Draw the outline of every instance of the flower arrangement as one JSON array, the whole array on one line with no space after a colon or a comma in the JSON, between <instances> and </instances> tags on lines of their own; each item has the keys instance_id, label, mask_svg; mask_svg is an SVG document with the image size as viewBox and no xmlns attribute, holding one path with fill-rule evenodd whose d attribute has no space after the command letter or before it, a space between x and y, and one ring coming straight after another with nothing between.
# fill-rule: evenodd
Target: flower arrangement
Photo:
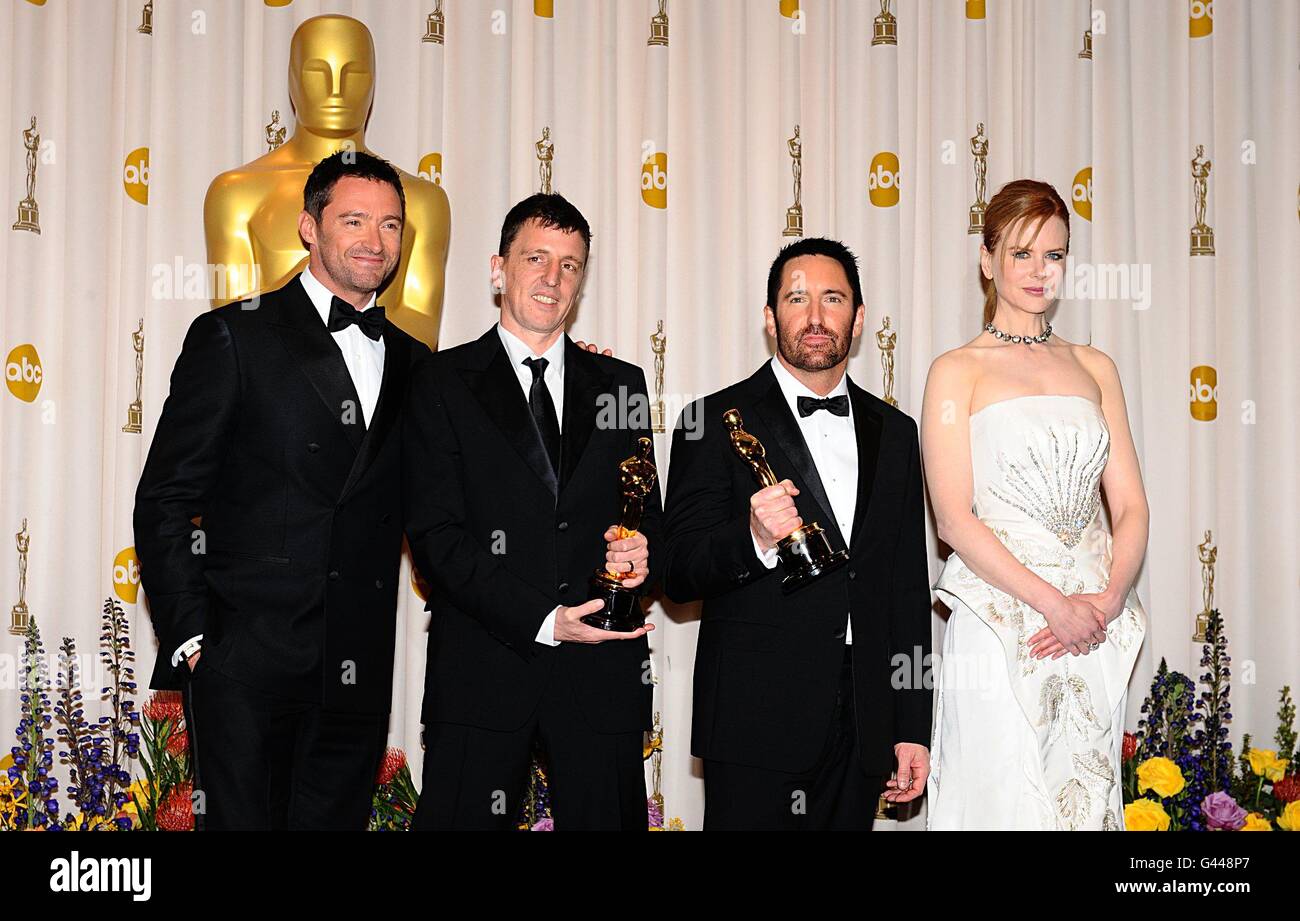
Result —
<instances>
[{"instance_id":1,"label":"flower arrangement","mask_svg":"<svg viewBox=\"0 0 1300 921\"><path fill-rule=\"evenodd\" d=\"M18 742L6 760L6 782L0 804L0 827L7 829L35 830L60 828L57 778L53 777L54 741L47 733L52 724L48 668L36 618L31 617L25 636L20 663L20 705L22 715L15 732Z\"/></svg>"},{"instance_id":2,"label":"flower arrangement","mask_svg":"<svg viewBox=\"0 0 1300 921\"><path fill-rule=\"evenodd\" d=\"M368 831L401 831L410 830L418 800L418 793L415 788L405 753L402 749L391 747L386 750L377 770Z\"/></svg>"},{"instance_id":3,"label":"flower arrangement","mask_svg":"<svg viewBox=\"0 0 1300 921\"><path fill-rule=\"evenodd\" d=\"M1249 735L1244 736L1240 755L1234 762L1228 726L1231 720L1229 697L1230 664L1220 614L1213 610L1210 617L1201 665L1208 670L1200 676L1205 689L1197 697L1192 680L1160 663L1150 693L1142 705L1137 734L1124 733L1122 761L1125 825L1130 830L1256 831L1300 829L1300 776L1296 772L1295 708L1288 687L1282 688L1276 751L1252 749Z\"/></svg>"},{"instance_id":4,"label":"flower arrangement","mask_svg":"<svg viewBox=\"0 0 1300 921\"><path fill-rule=\"evenodd\" d=\"M66 792L80 812L65 817L64 828L83 830L130 830L135 820L125 808L131 801L131 776L121 762L138 756L140 739L137 731L139 716L134 705L133 655L125 612L116 599L106 599L101 616L100 657L111 683L101 689L101 697L108 699L111 712L91 724L85 717L80 673L74 639L65 636L60 645L57 699L52 712L59 725L57 735L65 747L59 752L60 763L68 767L70 782Z\"/></svg>"},{"instance_id":5,"label":"flower arrangement","mask_svg":"<svg viewBox=\"0 0 1300 921\"><path fill-rule=\"evenodd\" d=\"M190 760L182 697L178 691L159 691L152 694L141 711L141 733L143 737L140 759L144 777L131 791L139 819L139 827L144 830L186 831L194 828L192 768Z\"/></svg>"}]
</instances>

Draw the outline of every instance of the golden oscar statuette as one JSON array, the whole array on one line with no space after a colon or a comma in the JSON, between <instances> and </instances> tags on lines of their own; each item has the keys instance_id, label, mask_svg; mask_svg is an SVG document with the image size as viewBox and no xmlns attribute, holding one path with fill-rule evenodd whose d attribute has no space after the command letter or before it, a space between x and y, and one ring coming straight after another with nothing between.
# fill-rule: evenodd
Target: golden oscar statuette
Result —
<instances>
[{"instance_id":1,"label":"golden oscar statuette","mask_svg":"<svg viewBox=\"0 0 1300 921\"><path fill-rule=\"evenodd\" d=\"M443 9L443 0L437 0L434 11L428 14L426 24L426 33L422 38L422 42L440 44L445 44L445 15Z\"/></svg>"},{"instance_id":2,"label":"golden oscar statuette","mask_svg":"<svg viewBox=\"0 0 1300 921\"><path fill-rule=\"evenodd\" d=\"M817 522L802 525L777 543L778 558L785 572L782 582L782 590L788 594L846 563L849 558L846 551L833 551L824 532ZM724 413L724 422L730 434L730 442L737 455L748 464L762 487L776 485L779 481L766 461L764 447L758 439L743 429L743 421L738 410L733 408Z\"/></svg>"},{"instance_id":3,"label":"golden oscar statuette","mask_svg":"<svg viewBox=\"0 0 1300 921\"><path fill-rule=\"evenodd\" d=\"M1203 610L1196 615L1196 624L1193 641L1202 644L1208 642L1207 633L1213 606L1215 567L1217 560L1217 546L1213 543L1211 530L1206 529L1203 543L1197 545L1198 557L1202 567Z\"/></svg>"},{"instance_id":4,"label":"golden oscar statuette","mask_svg":"<svg viewBox=\"0 0 1300 921\"><path fill-rule=\"evenodd\" d=\"M598 629L621 632L631 632L644 624L644 614L639 602L641 594L639 588L624 588L622 582L635 576L630 572L612 573L601 567L589 581L590 597L604 600L604 609L582 618L583 622ZM645 500L657 483L657 471L653 462L653 441L644 436L637 439L637 453L620 463L620 486L623 499L621 516L617 526L618 540L636 536L641 523Z\"/></svg>"},{"instance_id":5,"label":"golden oscar statuette","mask_svg":"<svg viewBox=\"0 0 1300 921\"><path fill-rule=\"evenodd\" d=\"M666 0L659 0L659 8L658 13L652 16L650 36L647 41L647 46L667 46L669 42L669 20L666 9Z\"/></svg>"},{"instance_id":6,"label":"golden oscar statuette","mask_svg":"<svg viewBox=\"0 0 1300 921\"><path fill-rule=\"evenodd\" d=\"M984 123L977 123L976 134L970 138L970 147L973 158L976 186L975 202L970 206L969 215L968 234L983 234L987 201L985 197L987 189L987 162L989 150L989 139L984 133Z\"/></svg>"},{"instance_id":7,"label":"golden oscar statuette","mask_svg":"<svg viewBox=\"0 0 1300 921\"><path fill-rule=\"evenodd\" d=\"M803 236L803 215L801 195L802 191L802 145L799 125L794 125L794 135L787 140L788 150L792 163L794 198L794 203L787 211L787 223L782 232L782 236Z\"/></svg>"},{"instance_id":8,"label":"golden oscar statuette","mask_svg":"<svg viewBox=\"0 0 1300 921\"><path fill-rule=\"evenodd\" d=\"M24 518L20 530L15 534L15 538L19 557L19 577L18 602L11 608L11 617L10 634L24 636L28 631L31 623L29 610L25 600L25 595L27 580L28 554L30 547L30 536L28 528L28 520Z\"/></svg>"},{"instance_id":9,"label":"golden oscar statuette","mask_svg":"<svg viewBox=\"0 0 1300 921\"><path fill-rule=\"evenodd\" d=\"M880 0L880 14L873 20L873 34L872 45L897 45L897 20L890 11L891 0Z\"/></svg>"},{"instance_id":10,"label":"golden oscar statuette","mask_svg":"<svg viewBox=\"0 0 1300 921\"><path fill-rule=\"evenodd\" d=\"M663 399L665 353L666 349L666 337L664 333L664 322L661 318L657 325L657 330L650 337L654 359L655 385L655 399L651 407L651 431L657 434L665 433L666 427L665 405Z\"/></svg>"},{"instance_id":11,"label":"golden oscar statuette","mask_svg":"<svg viewBox=\"0 0 1300 921\"><path fill-rule=\"evenodd\" d=\"M213 306L238 301L282 287L306 266L309 258L298 233L298 216L303 207L303 186L316 163L340 150L373 152L365 146L365 128L375 95L376 53L371 33L363 23L349 16L329 14L308 18L296 28L289 49L288 87L296 118L291 138L255 160L215 177L203 205L207 255L214 277ZM443 300L446 258L450 231L450 212L446 192L432 182L398 170L406 201L406 218L398 267L377 296L389 319L406 332L436 349Z\"/></svg>"}]
</instances>

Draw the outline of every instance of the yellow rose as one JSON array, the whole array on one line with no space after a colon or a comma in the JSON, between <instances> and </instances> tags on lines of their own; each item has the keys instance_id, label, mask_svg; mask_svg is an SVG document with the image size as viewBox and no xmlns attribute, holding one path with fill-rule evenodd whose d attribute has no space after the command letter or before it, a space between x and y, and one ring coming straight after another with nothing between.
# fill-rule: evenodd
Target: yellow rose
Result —
<instances>
[{"instance_id":1,"label":"yellow rose","mask_svg":"<svg viewBox=\"0 0 1300 921\"><path fill-rule=\"evenodd\" d=\"M1152 789L1162 798L1176 795L1184 789L1185 781L1180 769L1172 760L1162 757L1153 757L1148 759L1139 766L1137 772L1139 793Z\"/></svg>"},{"instance_id":2,"label":"yellow rose","mask_svg":"<svg viewBox=\"0 0 1300 921\"><path fill-rule=\"evenodd\" d=\"M1252 812L1248 814L1245 824L1239 831L1273 831L1271 824L1267 818L1261 814Z\"/></svg>"},{"instance_id":3,"label":"yellow rose","mask_svg":"<svg viewBox=\"0 0 1300 921\"><path fill-rule=\"evenodd\" d=\"M1252 771L1257 775L1273 781L1280 780L1284 774L1288 759L1279 759L1275 751L1251 749L1248 756Z\"/></svg>"},{"instance_id":4,"label":"yellow rose","mask_svg":"<svg viewBox=\"0 0 1300 921\"><path fill-rule=\"evenodd\" d=\"M1289 802L1278 818L1278 824L1281 829L1288 831L1300 831L1300 800Z\"/></svg>"},{"instance_id":5,"label":"yellow rose","mask_svg":"<svg viewBox=\"0 0 1300 921\"><path fill-rule=\"evenodd\" d=\"M1125 828L1129 831L1168 831L1170 824L1170 818L1161 804L1150 799L1142 798L1126 805L1124 809Z\"/></svg>"}]
</instances>

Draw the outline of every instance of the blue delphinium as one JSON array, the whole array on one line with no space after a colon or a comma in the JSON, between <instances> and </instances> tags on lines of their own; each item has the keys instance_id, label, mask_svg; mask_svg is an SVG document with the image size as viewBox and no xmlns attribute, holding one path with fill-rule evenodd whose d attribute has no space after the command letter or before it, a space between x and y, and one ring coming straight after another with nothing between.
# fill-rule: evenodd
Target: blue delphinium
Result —
<instances>
[{"instance_id":1,"label":"blue delphinium","mask_svg":"<svg viewBox=\"0 0 1300 921\"><path fill-rule=\"evenodd\" d=\"M11 748L14 763L7 771L10 782L17 788L15 792L26 791L26 802L16 810L16 824L21 829L59 829L58 781L53 774L53 739L46 734L51 726L48 667L36 620L33 616L26 631L21 661L20 720L16 730L18 745Z\"/></svg>"},{"instance_id":2,"label":"blue delphinium","mask_svg":"<svg viewBox=\"0 0 1300 921\"><path fill-rule=\"evenodd\" d=\"M1207 792L1230 791L1232 780L1232 758L1228 724L1232 721L1229 698L1230 680L1230 658L1227 654L1222 618L1217 610L1210 613L1201 665L1209 670L1200 677L1205 686L1195 706L1203 726L1195 733L1194 744L1200 750Z\"/></svg>"},{"instance_id":3,"label":"blue delphinium","mask_svg":"<svg viewBox=\"0 0 1300 921\"><path fill-rule=\"evenodd\" d=\"M111 678L112 685L102 688L102 696L108 699L112 711L92 724L86 720L74 639L64 637L60 650L59 699L53 712L60 725L58 734L65 747L60 753L60 761L68 767L71 781L68 790L82 813L78 829L130 829L131 819L117 816L129 799L130 775L121 764L123 758L135 757L139 752L138 715L134 705L133 654L130 648L125 615L121 606L112 598L105 602L102 617L104 631L100 636L100 658Z\"/></svg>"},{"instance_id":4,"label":"blue delphinium","mask_svg":"<svg viewBox=\"0 0 1300 921\"><path fill-rule=\"evenodd\" d=\"M1177 828L1200 831L1205 829L1205 820L1199 805L1210 790L1194 728L1203 718L1192 708L1196 695L1194 683L1185 675L1168 669L1166 662L1162 659L1152 684L1151 692L1142 705L1141 712L1146 715L1138 722L1138 764L1152 757L1166 757L1177 765L1185 781L1185 787L1175 796L1162 798L1161 802Z\"/></svg>"}]
</instances>

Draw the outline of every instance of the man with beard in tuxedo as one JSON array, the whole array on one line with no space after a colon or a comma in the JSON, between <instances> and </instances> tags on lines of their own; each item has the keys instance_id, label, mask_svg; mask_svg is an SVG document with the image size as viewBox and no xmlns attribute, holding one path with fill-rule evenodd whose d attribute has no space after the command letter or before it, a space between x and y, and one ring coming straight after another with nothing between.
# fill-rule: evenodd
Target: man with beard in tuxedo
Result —
<instances>
[{"instance_id":1,"label":"man with beard in tuxedo","mask_svg":"<svg viewBox=\"0 0 1300 921\"><path fill-rule=\"evenodd\" d=\"M893 802L912 801L926 788L932 693L922 674L930 648L930 600L917 426L910 417L857 386L846 374L848 355L866 320L856 259L840 242L810 237L784 247L770 268L765 320L778 352L752 376L687 408L675 430L665 512L665 593L676 602L704 601L695 662L692 753L704 761L706 829L870 829L880 793ZM786 595L776 545L796 529L817 521L834 551L847 551L848 561ZM757 438L780 482L760 489L751 467L735 454L723 416L738 409L746 431Z\"/></svg>"}]
</instances>

